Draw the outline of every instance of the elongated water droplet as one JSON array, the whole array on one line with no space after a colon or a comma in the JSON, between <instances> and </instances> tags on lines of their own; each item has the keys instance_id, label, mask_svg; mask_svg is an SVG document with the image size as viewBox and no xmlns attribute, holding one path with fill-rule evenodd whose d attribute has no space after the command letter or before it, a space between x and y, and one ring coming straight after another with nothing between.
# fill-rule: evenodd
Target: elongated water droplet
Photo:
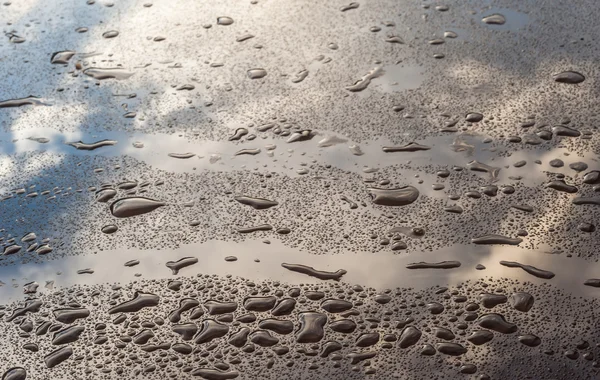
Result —
<instances>
[{"instance_id":1,"label":"elongated water droplet","mask_svg":"<svg viewBox=\"0 0 600 380\"><path fill-rule=\"evenodd\" d=\"M110 31L108 31L103 33L102 35L103 37L108 39L109 38L113 38L118 36L119 34L119 32L114 30Z\"/></svg>"},{"instance_id":2,"label":"elongated water droplet","mask_svg":"<svg viewBox=\"0 0 600 380\"><path fill-rule=\"evenodd\" d=\"M256 69L251 69L247 71L247 74L250 79L259 79L265 77L267 74L266 70L261 68L254 68Z\"/></svg>"},{"instance_id":3,"label":"elongated water droplet","mask_svg":"<svg viewBox=\"0 0 600 380\"><path fill-rule=\"evenodd\" d=\"M132 217L148 213L158 208L166 205L166 203L143 197L132 197L130 198L123 198L116 201L110 206L110 210L113 216L120 218Z\"/></svg>"},{"instance_id":4,"label":"elongated water droplet","mask_svg":"<svg viewBox=\"0 0 600 380\"><path fill-rule=\"evenodd\" d=\"M75 51L61 51L53 54L51 58L51 63L54 64L68 64L69 60L75 55Z\"/></svg>"},{"instance_id":5,"label":"elongated water droplet","mask_svg":"<svg viewBox=\"0 0 600 380\"><path fill-rule=\"evenodd\" d=\"M585 76L580 73L573 71L565 71L554 75L553 78L555 81L560 83L575 84L581 83L585 80Z\"/></svg>"},{"instance_id":6,"label":"elongated water droplet","mask_svg":"<svg viewBox=\"0 0 600 380\"><path fill-rule=\"evenodd\" d=\"M133 75L134 73L121 68L97 68L93 67L84 70L83 73L94 78L98 80L113 79L122 80L127 79Z\"/></svg>"},{"instance_id":7,"label":"elongated water droplet","mask_svg":"<svg viewBox=\"0 0 600 380\"><path fill-rule=\"evenodd\" d=\"M492 25L501 25L505 24L506 20L504 16L500 14L494 14L487 16L482 19L482 22Z\"/></svg>"}]
</instances>

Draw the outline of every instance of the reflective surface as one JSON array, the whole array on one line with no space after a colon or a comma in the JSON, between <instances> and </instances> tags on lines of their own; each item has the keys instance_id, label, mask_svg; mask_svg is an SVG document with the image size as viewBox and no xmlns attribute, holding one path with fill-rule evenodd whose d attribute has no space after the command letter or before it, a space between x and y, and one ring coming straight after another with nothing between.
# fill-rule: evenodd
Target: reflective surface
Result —
<instances>
[{"instance_id":1,"label":"reflective surface","mask_svg":"<svg viewBox=\"0 0 600 380\"><path fill-rule=\"evenodd\" d=\"M597 310L600 273L597 233L600 182L596 104L597 22L594 4L545 3L504 1L399 2L234 1L23 1L0 4L2 88L0 95L0 287L3 379L158 378L250 379L475 378L596 379L599 375Z\"/></svg>"}]
</instances>

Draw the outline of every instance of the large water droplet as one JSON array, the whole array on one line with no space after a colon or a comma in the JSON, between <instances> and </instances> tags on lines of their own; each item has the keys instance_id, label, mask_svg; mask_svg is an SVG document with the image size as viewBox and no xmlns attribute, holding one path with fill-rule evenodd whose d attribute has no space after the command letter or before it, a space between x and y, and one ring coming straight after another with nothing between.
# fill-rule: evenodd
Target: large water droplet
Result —
<instances>
[{"instance_id":1,"label":"large water droplet","mask_svg":"<svg viewBox=\"0 0 600 380\"><path fill-rule=\"evenodd\" d=\"M84 70L83 73L94 78L98 80L112 79L123 80L131 77L134 73L126 70L122 68L96 68L92 67Z\"/></svg>"},{"instance_id":2,"label":"large water droplet","mask_svg":"<svg viewBox=\"0 0 600 380\"><path fill-rule=\"evenodd\" d=\"M103 33L102 36L105 38L113 38L118 36L119 34L119 32L114 30L110 31L108 31Z\"/></svg>"},{"instance_id":3,"label":"large water droplet","mask_svg":"<svg viewBox=\"0 0 600 380\"><path fill-rule=\"evenodd\" d=\"M129 198L123 198L116 201L110 206L110 210L113 216L120 218L130 217L144 214L166 205L166 203L143 197L133 197Z\"/></svg>"},{"instance_id":4,"label":"large water droplet","mask_svg":"<svg viewBox=\"0 0 600 380\"><path fill-rule=\"evenodd\" d=\"M251 206L255 209L267 209L271 207L277 206L279 203L276 201L272 201L267 199L261 198L257 198L245 196L238 196L234 199L242 204Z\"/></svg>"},{"instance_id":5,"label":"large water droplet","mask_svg":"<svg viewBox=\"0 0 600 380\"><path fill-rule=\"evenodd\" d=\"M580 73L573 71L565 71L554 75L553 78L555 81L560 83L575 84L581 83L585 80L585 76Z\"/></svg>"},{"instance_id":6,"label":"large water droplet","mask_svg":"<svg viewBox=\"0 0 600 380\"><path fill-rule=\"evenodd\" d=\"M372 70L364 76L354 84L350 86L346 87L346 90L353 92L357 92L362 91L368 87L371 82L371 80L383 75L384 73L383 68L377 67Z\"/></svg>"},{"instance_id":7,"label":"large water droplet","mask_svg":"<svg viewBox=\"0 0 600 380\"><path fill-rule=\"evenodd\" d=\"M157 306L160 300L158 296L150 293L136 292L133 299L119 304L108 310L108 314L125 313L131 313L140 311L144 308Z\"/></svg>"},{"instance_id":8,"label":"large water droplet","mask_svg":"<svg viewBox=\"0 0 600 380\"><path fill-rule=\"evenodd\" d=\"M549 279L554 278L555 274L549 271L544 270L537 268L533 266L522 264L517 262L505 261L500 261L501 265L512 268L521 268L526 272L540 278Z\"/></svg>"},{"instance_id":9,"label":"large water droplet","mask_svg":"<svg viewBox=\"0 0 600 380\"><path fill-rule=\"evenodd\" d=\"M308 266L299 264L292 264L282 263L281 265L288 270L304 274L324 280L332 280L339 281L343 275L347 273L347 270L340 269L335 272L320 271Z\"/></svg>"},{"instance_id":10,"label":"large water droplet","mask_svg":"<svg viewBox=\"0 0 600 380\"><path fill-rule=\"evenodd\" d=\"M254 68L256 69L251 69L247 71L247 74L250 79L259 79L265 77L267 74L266 70L265 70L261 68Z\"/></svg>"},{"instance_id":11,"label":"large water droplet","mask_svg":"<svg viewBox=\"0 0 600 380\"><path fill-rule=\"evenodd\" d=\"M72 146L79 150L89 150L89 151L97 149L101 147L108 146L112 146L117 144L117 142L118 141L105 139L105 140L98 141L93 143L85 143L81 141L69 143L66 144Z\"/></svg>"},{"instance_id":12,"label":"large water droplet","mask_svg":"<svg viewBox=\"0 0 600 380\"><path fill-rule=\"evenodd\" d=\"M234 20L230 17L227 16L217 17L217 24L220 25L226 26L231 25L234 23Z\"/></svg>"},{"instance_id":13,"label":"large water droplet","mask_svg":"<svg viewBox=\"0 0 600 380\"><path fill-rule=\"evenodd\" d=\"M393 206L404 206L413 203L418 198L419 194L418 189L412 186L403 186L405 187L391 189L371 188L368 189L371 193L372 198L374 203L378 205Z\"/></svg>"},{"instance_id":14,"label":"large water droplet","mask_svg":"<svg viewBox=\"0 0 600 380\"><path fill-rule=\"evenodd\" d=\"M460 261L443 261L436 263L430 263L426 262L412 263L407 265L406 268L411 269L448 269L460 267L461 265Z\"/></svg>"},{"instance_id":15,"label":"large water droplet","mask_svg":"<svg viewBox=\"0 0 600 380\"><path fill-rule=\"evenodd\" d=\"M487 16L482 19L482 22L492 25L501 25L505 24L506 20L504 16L500 14L494 14Z\"/></svg>"},{"instance_id":16,"label":"large water droplet","mask_svg":"<svg viewBox=\"0 0 600 380\"><path fill-rule=\"evenodd\" d=\"M27 376L27 372L24 368L20 367L14 367L9 369L3 374L2 379L3 380L25 380Z\"/></svg>"},{"instance_id":17,"label":"large water droplet","mask_svg":"<svg viewBox=\"0 0 600 380\"><path fill-rule=\"evenodd\" d=\"M43 102L43 100L37 97L31 96L25 98L12 99L0 101L0 108L20 107L26 105L32 105L37 106L44 105L48 105L48 103Z\"/></svg>"},{"instance_id":18,"label":"large water droplet","mask_svg":"<svg viewBox=\"0 0 600 380\"><path fill-rule=\"evenodd\" d=\"M51 63L54 64L68 64L69 60L75 55L75 51L61 51L53 54L51 58Z\"/></svg>"}]
</instances>

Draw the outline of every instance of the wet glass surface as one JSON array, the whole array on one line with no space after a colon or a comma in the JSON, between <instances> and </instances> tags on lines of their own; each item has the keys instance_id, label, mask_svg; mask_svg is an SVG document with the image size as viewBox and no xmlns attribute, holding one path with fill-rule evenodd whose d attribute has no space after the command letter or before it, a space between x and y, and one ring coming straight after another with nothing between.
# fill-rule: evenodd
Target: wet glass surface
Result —
<instances>
[{"instance_id":1,"label":"wet glass surface","mask_svg":"<svg viewBox=\"0 0 600 380\"><path fill-rule=\"evenodd\" d=\"M0 3L0 70L0 333L3 345L0 366L2 380L47 379L428 379L597 379L600 375L598 320L600 180L597 98L598 28L594 3L492 1L340 2L254 0L250 1L20 0Z\"/></svg>"}]
</instances>

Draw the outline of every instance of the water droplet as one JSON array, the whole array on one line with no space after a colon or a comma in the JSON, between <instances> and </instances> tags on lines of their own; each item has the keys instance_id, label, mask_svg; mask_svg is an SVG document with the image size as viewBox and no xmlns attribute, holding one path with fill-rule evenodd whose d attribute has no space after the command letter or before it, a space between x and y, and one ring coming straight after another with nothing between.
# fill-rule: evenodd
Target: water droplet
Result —
<instances>
[{"instance_id":1,"label":"water droplet","mask_svg":"<svg viewBox=\"0 0 600 380\"><path fill-rule=\"evenodd\" d=\"M102 227L102 232L104 232L106 234L114 234L119 229L113 224L107 224L106 226Z\"/></svg>"},{"instance_id":2,"label":"water droplet","mask_svg":"<svg viewBox=\"0 0 600 380\"><path fill-rule=\"evenodd\" d=\"M18 252L22 249L22 246L17 245L13 244L13 245L4 246L3 255L10 255L14 254Z\"/></svg>"},{"instance_id":3,"label":"water droplet","mask_svg":"<svg viewBox=\"0 0 600 380\"><path fill-rule=\"evenodd\" d=\"M103 33L102 36L103 37L108 39L111 38L117 37L119 34L119 32L118 31L112 30L113 31L108 31Z\"/></svg>"},{"instance_id":4,"label":"water droplet","mask_svg":"<svg viewBox=\"0 0 600 380\"><path fill-rule=\"evenodd\" d=\"M68 64L69 60L76 54L74 51L61 51L53 54L51 58L51 63L54 64Z\"/></svg>"},{"instance_id":5,"label":"water droplet","mask_svg":"<svg viewBox=\"0 0 600 380\"><path fill-rule=\"evenodd\" d=\"M18 44L23 43L27 40L23 37L21 37L15 34L9 34L9 42L11 43Z\"/></svg>"},{"instance_id":6,"label":"water droplet","mask_svg":"<svg viewBox=\"0 0 600 380\"><path fill-rule=\"evenodd\" d=\"M127 313L132 313L140 311L144 308L153 307L157 306L159 302L159 297L155 294L139 292L136 292L133 299L124 302L120 304L115 306L108 310L108 314ZM88 313L89 316L89 310Z\"/></svg>"},{"instance_id":7,"label":"water droplet","mask_svg":"<svg viewBox=\"0 0 600 380\"><path fill-rule=\"evenodd\" d=\"M457 343L443 342L444 343L439 343L435 346L437 346L437 351L444 354L452 356L459 356L464 354L468 351L467 350L463 345Z\"/></svg>"},{"instance_id":8,"label":"water droplet","mask_svg":"<svg viewBox=\"0 0 600 380\"><path fill-rule=\"evenodd\" d=\"M440 45L445 43L445 40L444 40L440 38L436 38L428 41L428 44L433 45Z\"/></svg>"},{"instance_id":9,"label":"water droplet","mask_svg":"<svg viewBox=\"0 0 600 380\"><path fill-rule=\"evenodd\" d=\"M123 80L127 79L133 75L134 73L121 68L97 68L93 67L84 70L83 73L94 78L98 80L112 79Z\"/></svg>"},{"instance_id":10,"label":"water droplet","mask_svg":"<svg viewBox=\"0 0 600 380\"><path fill-rule=\"evenodd\" d=\"M282 263L281 265L288 270L308 275L323 280L332 280L339 281L343 275L344 275L348 272L346 270L340 269L335 272L330 272L317 270L312 267L304 265L298 264L292 264Z\"/></svg>"},{"instance_id":11,"label":"water droplet","mask_svg":"<svg viewBox=\"0 0 600 380\"><path fill-rule=\"evenodd\" d=\"M569 164L569 168L578 172L580 172L585 171L588 167L588 165L586 163L582 162L576 162Z\"/></svg>"},{"instance_id":12,"label":"water droplet","mask_svg":"<svg viewBox=\"0 0 600 380\"><path fill-rule=\"evenodd\" d=\"M244 34L244 35L237 37L236 40L237 42L241 42L254 38L254 35L250 34Z\"/></svg>"},{"instance_id":13,"label":"water droplet","mask_svg":"<svg viewBox=\"0 0 600 380\"><path fill-rule=\"evenodd\" d=\"M555 81L560 83L575 84L581 83L585 80L585 76L580 73L573 71L565 71L554 75L553 78Z\"/></svg>"},{"instance_id":14,"label":"water droplet","mask_svg":"<svg viewBox=\"0 0 600 380\"><path fill-rule=\"evenodd\" d=\"M585 280L584 285L592 287L600 288L600 279L587 279L589 280Z\"/></svg>"},{"instance_id":15,"label":"water droplet","mask_svg":"<svg viewBox=\"0 0 600 380\"><path fill-rule=\"evenodd\" d=\"M12 99L0 101L0 108L20 107L26 105L35 105L33 106L50 105L46 103L41 99L33 96L28 96L30 97L24 98Z\"/></svg>"},{"instance_id":16,"label":"water droplet","mask_svg":"<svg viewBox=\"0 0 600 380\"><path fill-rule=\"evenodd\" d=\"M483 22L490 25L501 25L505 24L506 20L504 16L500 14L493 14L483 18L482 21Z\"/></svg>"},{"instance_id":17,"label":"water droplet","mask_svg":"<svg viewBox=\"0 0 600 380\"><path fill-rule=\"evenodd\" d=\"M353 92L357 92L362 91L368 87L371 82L371 80L381 76L385 73L381 67L376 67L360 79L360 80L356 81L354 85L346 87L346 90Z\"/></svg>"},{"instance_id":18,"label":"water droplet","mask_svg":"<svg viewBox=\"0 0 600 380\"><path fill-rule=\"evenodd\" d=\"M27 372L24 368L20 367L14 367L9 369L3 374L2 379L3 380L26 380L27 376Z\"/></svg>"},{"instance_id":19,"label":"water droplet","mask_svg":"<svg viewBox=\"0 0 600 380\"><path fill-rule=\"evenodd\" d=\"M273 336L267 331L255 330L257 331L252 332L249 336L250 341L255 344L262 347L271 347L279 343L279 339Z\"/></svg>"},{"instance_id":20,"label":"water droplet","mask_svg":"<svg viewBox=\"0 0 600 380\"><path fill-rule=\"evenodd\" d=\"M26 139L33 141L43 144L50 142L50 139L42 137L29 137Z\"/></svg>"},{"instance_id":21,"label":"water droplet","mask_svg":"<svg viewBox=\"0 0 600 380\"><path fill-rule=\"evenodd\" d=\"M300 327L296 335L296 341L299 343L315 343L320 341L324 335L324 327L327 321L326 315L318 312L303 312L299 314Z\"/></svg>"},{"instance_id":22,"label":"water droplet","mask_svg":"<svg viewBox=\"0 0 600 380\"><path fill-rule=\"evenodd\" d=\"M105 139L107 140L102 140L97 142L91 143L85 143L81 141L69 143L66 144L74 147L79 150L89 150L89 151L97 149L106 146L113 146L117 144L117 141L113 140L111 140Z\"/></svg>"},{"instance_id":23,"label":"water droplet","mask_svg":"<svg viewBox=\"0 0 600 380\"><path fill-rule=\"evenodd\" d=\"M56 345L61 345L65 344L72 343L78 340L80 335L82 334L85 329L83 326L74 325L76 326L70 326L55 333L54 333L51 344Z\"/></svg>"},{"instance_id":24,"label":"water droplet","mask_svg":"<svg viewBox=\"0 0 600 380\"><path fill-rule=\"evenodd\" d=\"M521 268L526 272L540 278L549 279L554 278L555 274L549 271L544 270L528 265L522 264L517 262L505 261L500 261L501 265L512 268Z\"/></svg>"},{"instance_id":25,"label":"water droplet","mask_svg":"<svg viewBox=\"0 0 600 380\"><path fill-rule=\"evenodd\" d=\"M223 16L217 18L217 24L220 25L226 26L231 25L235 22L234 21L231 17Z\"/></svg>"},{"instance_id":26,"label":"water droplet","mask_svg":"<svg viewBox=\"0 0 600 380\"><path fill-rule=\"evenodd\" d=\"M249 297L244 300L244 308L249 311L263 312L271 310L275 305L277 300L276 297L270 296L266 296L264 297Z\"/></svg>"},{"instance_id":27,"label":"water droplet","mask_svg":"<svg viewBox=\"0 0 600 380\"><path fill-rule=\"evenodd\" d=\"M229 330L228 326L211 319L207 319L202 322L201 328L197 335L194 338L194 343L199 344L207 343L215 339L220 338L228 334Z\"/></svg>"},{"instance_id":28,"label":"water droplet","mask_svg":"<svg viewBox=\"0 0 600 380\"><path fill-rule=\"evenodd\" d=\"M359 3L355 2L352 2L347 5L340 7L340 11L344 12L349 10L356 9L359 7Z\"/></svg>"},{"instance_id":29,"label":"water droplet","mask_svg":"<svg viewBox=\"0 0 600 380\"><path fill-rule=\"evenodd\" d=\"M436 263L430 263L426 262L412 263L407 265L406 268L411 269L448 269L460 267L461 265L460 261L443 261Z\"/></svg>"},{"instance_id":30,"label":"water droplet","mask_svg":"<svg viewBox=\"0 0 600 380\"><path fill-rule=\"evenodd\" d=\"M413 142L403 146L385 146L381 149L386 153L397 152L409 152L424 151L429 150L432 148L431 147Z\"/></svg>"},{"instance_id":31,"label":"water droplet","mask_svg":"<svg viewBox=\"0 0 600 380\"><path fill-rule=\"evenodd\" d=\"M295 74L291 81L294 83L299 83L303 81L309 75L309 71L305 69L301 70Z\"/></svg>"},{"instance_id":32,"label":"water droplet","mask_svg":"<svg viewBox=\"0 0 600 380\"><path fill-rule=\"evenodd\" d=\"M188 159L193 157L197 155L196 154L187 152L189 153L169 153L168 156L173 158L182 159Z\"/></svg>"},{"instance_id":33,"label":"water droplet","mask_svg":"<svg viewBox=\"0 0 600 380\"><path fill-rule=\"evenodd\" d=\"M432 330L434 336L437 338L445 340L451 340L455 338L455 336L453 332L448 329L440 327L434 327Z\"/></svg>"},{"instance_id":34,"label":"water droplet","mask_svg":"<svg viewBox=\"0 0 600 380\"><path fill-rule=\"evenodd\" d=\"M538 337L532 334L527 334L525 335L520 335L518 338L519 342L520 342L525 345L531 347L536 347L540 345L542 340Z\"/></svg>"},{"instance_id":35,"label":"water droplet","mask_svg":"<svg viewBox=\"0 0 600 380\"><path fill-rule=\"evenodd\" d=\"M113 216L120 218L132 217L148 213L158 208L166 205L166 203L143 197L132 197L128 198L122 198L111 204L110 209Z\"/></svg>"},{"instance_id":36,"label":"water droplet","mask_svg":"<svg viewBox=\"0 0 600 380\"><path fill-rule=\"evenodd\" d=\"M234 156L247 155L256 155L260 153L262 151L258 148L254 148L256 149L244 149L237 151L234 155Z\"/></svg>"},{"instance_id":37,"label":"water droplet","mask_svg":"<svg viewBox=\"0 0 600 380\"><path fill-rule=\"evenodd\" d=\"M482 345L492 340L494 336L492 332L485 330L480 330L478 331L474 331L470 336L466 338L469 342L475 345Z\"/></svg>"},{"instance_id":38,"label":"water droplet","mask_svg":"<svg viewBox=\"0 0 600 380\"><path fill-rule=\"evenodd\" d=\"M311 140L315 135L311 130L303 130L301 131L292 133L286 142L289 143Z\"/></svg>"},{"instance_id":39,"label":"water droplet","mask_svg":"<svg viewBox=\"0 0 600 380\"><path fill-rule=\"evenodd\" d=\"M133 259L135 260L130 260L126 262L125 262L124 266L128 267L132 267L140 264L140 262L141 261Z\"/></svg>"},{"instance_id":40,"label":"water droplet","mask_svg":"<svg viewBox=\"0 0 600 380\"><path fill-rule=\"evenodd\" d=\"M408 326L403 329L401 334L399 340L398 340L400 348L405 349L414 345L419 341L422 334L420 330L413 326Z\"/></svg>"},{"instance_id":41,"label":"water droplet","mask_svg":"<svg viewBox=\"0 0 600 380\"><path fill-rule=\"evenodd\" d=\"M386 36L385 42L399 44L403 44L405 43L403 39L401 37L397 36L388 36L387 38Z\"/></svg>"},{"instance_id":42,"label":"water droplet","mask_svg":"<svg viewBox=\"0 0 600 380\"><path fill-rule=\"evenodd\" d=\"M573 129L562 125L559 125L552 127L552 131L556 136L577 137L581 136L581 132L579 130Z\"/></svg>"},{"instance_id":43,"label":"water droplet","mask_svg":"<svg viewBox=\"0 0 600 380\"><path fill-rule=\"evenodd\" d=\"M491 234L471 239L472 244L485 245L505 244L508 245L517 245L522 242L522 238L512 238L501 235L494 234Z\"/></svg>"},{"instance_id":44,"label":"water droplet","mask_svg":"<svg viewBox=\"0 0 600 380\"><path fill-rule=\"evenodd\" d=\"M280 203L262 198L257 198L245 196L238 196L233 199L242 204L247 205L259 210L266 209L276 206Z\"/></svg>"},{"instance_id":45,"label":"water droplet","mask_svg":"<svg viewBox=\"0 0 600 380\"><path fill-rule=\"evenodd\" d=\"M239 372L234 370L228 371L224 371L216 369L206 368L197 368L190 373L194 376L199 376L207 380L225 380L234 379L239 376Z\"/></svg>"},{"instance_id":46,"label":"water droplet","mask_svg":"<svg viewBox=\"0 0 600 380\"><path fill-rule=\"evenodd\" d=\"M172 275L177 275L181 269L192 265L197 263L198 259L194 257L185 257L175 261L169 261L165 264L168 268L172 270Z\"/></svg>"},{"instance_id":47,"label":"water droplet","mask_svg":"<svg viewBox=\"0 0 600 380\"><path fill-rule=\"evenodd\" d=\"M237 231L240 233L250 233L260 231L268 231L272 230L272 226L268 224L264 224L260 225L251 227L239 228Z\"/></svg>"},{"instance_id":48,"label":"water droplet","mask_svg":"<svg viewBox=\"0 0 600 380\"><path fill-rule=\"evenodd\" d=\"M412 186L403 186L405 187L391 189L369 188L370 193L374 204L388 206L404 206L413 203L418 198L419 194L418 189Z\"/></svg>"},{"instance_id":49,"label":"water droplet","mask_svg":"<svg viewBox=\"0 0 600 380\"><path fill-rule=\"evenodd\" d=\"M480 300L482 305L486 308L492 308L500 304L506 303L508 299L507 298L506 296L501 294L484 293L480 295Z\"/></svg>"},{"instance_id":50,"label":"water droplet","mask_svg":"<svg viewBox=\"0 0 600 380\"><path fill-rule=\"evenodd\" d=\"M60 364L72 356L73 352L72 347L66 346L58 349L50 353L43 358L47 368L52 368Z\"/></svg>"},{"instance_id":51,"label":"water droplet","mask_svg":"<svg viewBox=\"0 0 600 380\"><path fill-rule=\"evenodd\" d=\"M504 334L511 334L517 331L517 326L514 324L507 321L502 315L495 313L491 313L489 314L485 314L478 318L477 322L481 328L482 327L491 330Z\"/></svg>"},{"instance_id":52,"label":"water droplet","mask_svg":"<svg viewBox=\"0 0 600 380\"><path fill-rule=\"evenodd\" d=\"M348 358L351 359L350 362L353 365L357 364L365 360L367 360L373 358L377 355L377 352L371 351L369 352L352 352L347 355Z\"/></svg>"},{"instance_id":53,"label":"water droplet","mask_svg":"<svg viewBox=\"0 0 600 380\"><path fill-rule=\"evenodd\" d=\"M579 205L600 205L600 198L584 197L577 197L572 200L572 204Z\"/></svg>"},{"instance_id":54,"label":"water droplet","mask_svg":"<svg viewBox=\"0 0 600 380\"><path fill-rule=\"evenodd\" d=\"M378 343L380 338L380 334L375 332L376 333L364 333L359 336L354 344L358 347L369 347L374 345Z\"/></svg>"},{"instance_id":55,"label":"water droplet","mask_svg":"<svg viewBox=\"0 0 600 380\"><path fill-rule=\"evenodd\" d=\"M458 36L458 34L452 31L448 31L444 32L444 37L447 38L457 38Z\"/></svg>"},{"instance_id":56,"label":"water droplet","mask_svg":"<svg viewBox=\"0 0 600 380\"><path fill-rule=\"evenodd\" d=\"M545 187L564 192L573 194L578 192L578 188L574 186L566 184L564 180L555 180L545 184Z\"/></svg>"},{"instance_id":57,"label":"water droplet","mask_svg":"<svg viewBox=\"0 0 600 380\"><path fill-rule=\"evenodd\" d=\"M353 305L349 301L338 299L327 299L321 303L321 308L330 313L340 313L351 309Z\"/></svg>"},{"instance_id":58,"label":"water droplet","mask_svg":"<svg viewBox=\"0 0 600 380\"><path fill-rule=\"evenodd\" d=\"M247 71L247 74L250 79L259 79L265 77L267 74L266 70L265 70L261 68L254 68L256 69L251 69Z\"/></svg>"},{"instance_id":59,"label":"water droplet","mask_svg":"<svg viewBox=\"0 0 600 380\"><path fill-rule=\"evenodd\" d=\"M83 308L69 308L65 309L58 309L53 311L53 314L56 320L62 323L68 324L72 323L78 319L82 319L89 317L90 313L89 309Z\"/></svg>"}]
</instances>

